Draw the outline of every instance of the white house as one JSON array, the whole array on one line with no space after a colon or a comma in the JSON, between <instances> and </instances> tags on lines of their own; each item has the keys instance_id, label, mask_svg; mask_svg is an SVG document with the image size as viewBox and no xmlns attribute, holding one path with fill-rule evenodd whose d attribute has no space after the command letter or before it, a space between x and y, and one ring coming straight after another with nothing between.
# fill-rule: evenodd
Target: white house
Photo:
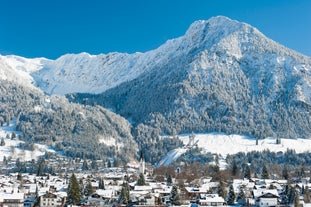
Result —
<instances>
[{"instance_id":1,"label":"white house","mask_svg":"<svg viewBox=\"0 0 311 207\"><path fill-rule=\"evenodd\" d=\"M258 190L254 190L253 192L256 205L256 206L261 207L276 207L278 204L278 200L279 196L277 190L275 189L256 189Z\"/></svg>"},{"instance_id":2,"label":"white house","mask_svg":"<svg viewBox=\"0 0 311 207\"><path fill-rule=\"evenodd\" d=\"M205 194L203 195L202 195L200 200L199 201L200 206L223 206L225 205L225 201L224 198L221 197L217 194Z\"/></svg>"},{"instance_id":3,"label":"white house","mask_svg":"<svg viewBox=\"0 0 311 207\"><path fill-rule=\"evenodd\" d=\"M0 203L2 203L2 206L11 207L24 207L24 193L1 193L0 196Z\"/></svg>"},{"instance_id":4,"label":"white house","mask_svg":"<svg viewBox=\"0 0 311 207\"><path fill-rule=\"evenodd\" d=\"M64 206L65 200L66 199L54 193L49 193L49 192L41 196L40 197L40 207L52 207L56 206L54 207Z\"/></svg>"}]
</instances>

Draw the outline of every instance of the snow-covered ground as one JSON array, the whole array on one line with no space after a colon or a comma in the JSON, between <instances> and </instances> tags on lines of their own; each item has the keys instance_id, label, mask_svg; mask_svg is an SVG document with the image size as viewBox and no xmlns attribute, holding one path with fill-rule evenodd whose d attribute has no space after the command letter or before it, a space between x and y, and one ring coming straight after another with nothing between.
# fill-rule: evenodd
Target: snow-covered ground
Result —
<instances>
[{"instance_id":1,"label":"snow-covered ground","mask_svg":"<svg viewBox=\"0 0 311 207\"><path fill-rule=\"evenodd\" d=\"M171 150L158 164L160 167L161 165L168 166L170 164L183 154L188 150L185 148L178 148L173 150Z\"/></svg>"},{"instance_id":2,"label":"snow-covered ground","mask_svg":"<svg viewBox=\"0 0 311 207\"><path fill-rule=\"evenodd\" d=\"M311 139L281 139L281 144L276 144L276 138L269 138L258 140L258 145L256 145L256 139L245 136L237 135L228 135L217 133L212 133L208 134L196 134L194 140L197 144L198 147L203 149L202 153L208 153L208 152L221 155L223 158L229 154L235 154L239 152L243 152L260 151L269 150L273 152L284 152L288 149L294 150L298 153L309 152L311 149ZM164 165L166 166L170 164L187 151L186 147L184 148L178 148L171 151L159 162L159 165ZM179 137L183 142L186 146L189 142L189 135L180 135Z\"/></svg>"},{"instance_id":3,"label":"snow-covered ground","mask_svg":"<svg viewBox=\"0 0 311 207\"><path fill-rule=\"evenodd\" d=\"M256 139L245 136L237 135L229 135L213 133L210 134L197 134L194 139L195 141L198 140L198 146L204 149L205 153L206 152L216 153L225 156L228 154L235 154L239 152L261 151L269 149L270 151L277 152L281 151L283 152L289 149L293 149L298 153L307 152L311 150L311 139L284 139L286 138L281 139L281 144L276 144L276 138L269 138L258 140L258 145L256 145ZM189 141L189 136L185 135L179 137L186 145Z\"/></svg>"},{"instance_id":4,"label":"snow-covered ground","mask_svg":"<svg viewBox=\"0 0 311 207\"><path fill-rule=\"evenodd\" d=\"M14 159L18 158L22 161L29 161L33 159L35 159L35 160L40 156L44 155L46 151L51 152L55 152L47 147L46 145L36 144L35 145L35 150L31 151L32 150L24 150L19 148L19 145L24 142L20 140L19 141L18 137L20 133L19 132L15 130L15 121L13 120L9 126L0 127L0 139L4 138L5 145L4 146L0 146L0 162L3 161L4 155L6 158L10 157ZM18 136L15 139L7 138L8 133L10 138L13 132Z\"/></svg>"}]
</instances>

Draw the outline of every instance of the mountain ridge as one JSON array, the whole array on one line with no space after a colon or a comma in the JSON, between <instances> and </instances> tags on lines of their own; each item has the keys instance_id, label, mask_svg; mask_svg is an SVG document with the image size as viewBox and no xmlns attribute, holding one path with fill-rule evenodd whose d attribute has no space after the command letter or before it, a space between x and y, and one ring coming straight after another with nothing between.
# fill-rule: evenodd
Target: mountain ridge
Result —
<instances>
[{"instance_id":1,"label":"mountain ridge","mask_svg":"<svg viewBox=\"0 0 311 207\"><path fill-rule=\"evenodd\" d=\"M55 60L35 59L31 67L26 69L27 59L12 56L11 65L1 60L9 58L5 56L0 56L0 73L11 74L9 81L14 79L14 83L23 84L45 93L46 96L65 95L72 103L65 103L66 107L77 107L81 105L88 108L92 117L97 110L109 121L103 120L104 127L101 126L98 116L88 129L81 126L82 121L76 121L80 115L71 112L78 128L70 126L66 131L82 129L81 133L92 134L88 131L91 127L100 128L118 126L117 132L110 132L118 136L119 132L129 139L133 136L140 150L149 151L147 157L149 161L156 162L155 157L151 153L158 154L160 149L158 145L160 135L165 134L173 135L192 132L199 133L219 132L229 134L238 134L261 138L270 137L301 138L311 138L311 117L309 113L311 107L311 58L287 48L268 38L254 27L222 16L218 16L207 20L200 20L193 23L183 36L169 40L159 47L145 53L114 53L91 55L87 53L73 54L66 54ZM32 112L28 112L28 116L21 116L27 124L31 124L28 119ZM119 122L127 123L128 128L122 129ZM111 123L109 118L121 115ZM165 150L169 151L173 144L168 146ZM175 146L180 142L174 139ZM107 113L106 108L110 110L112 114ZM49 116L47 111L42 115Z\"/></svg>"}]
</instances>

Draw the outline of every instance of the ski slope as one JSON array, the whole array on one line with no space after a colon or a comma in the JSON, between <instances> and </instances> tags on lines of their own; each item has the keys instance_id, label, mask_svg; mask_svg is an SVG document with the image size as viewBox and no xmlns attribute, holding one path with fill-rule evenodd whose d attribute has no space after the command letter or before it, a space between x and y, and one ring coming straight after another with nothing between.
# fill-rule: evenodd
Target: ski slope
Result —
<instances>
[{"instance_id":1,"label":"ski slope","mask_svg":"<svg viewBox=\"0 0 311 207\"><path fill-rule=\"evenodd\" d=\"M229 154L235 154L240 152L244 152L259 151L269 150L273 152L284 152L289 149L294 150L298 153L310 152L311 148L311 139L284 139L286 138L281 139L281 144L276 144L276 139L271 137L264 139L258 141L258 145L256 145L256 139L245 136L237 135L228 135L217 133L212 133L208 134L196 134L193 142L197 142L197 146L202 149L202 153L209 153L221 155L222 157L226 157ZM163 158L159 163L159 167L161 165L168 166L177 159L188 150L185 148L178 148L173 150L172 150L166 155ZM180 135L179 137L183 142L186 146L189 142L189 135Z\"/></svg>"}]
</instances>

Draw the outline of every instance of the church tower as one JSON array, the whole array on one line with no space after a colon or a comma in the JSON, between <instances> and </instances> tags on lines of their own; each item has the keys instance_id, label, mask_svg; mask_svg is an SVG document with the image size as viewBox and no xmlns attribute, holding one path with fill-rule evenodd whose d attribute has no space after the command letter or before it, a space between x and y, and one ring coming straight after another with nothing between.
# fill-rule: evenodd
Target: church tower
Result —
<instances>
[{"instance_id":1,"label":"church tower","mask_svg":"<svg viewBox=\"0 0 311 207\"><path fill-rule=\"evenodd\" d=\"M144 155L142 151L140 153L139 163L140 161L139 170L139 175L140 173L145 174L145 164Z\"/></svg>"}]
</instances>

